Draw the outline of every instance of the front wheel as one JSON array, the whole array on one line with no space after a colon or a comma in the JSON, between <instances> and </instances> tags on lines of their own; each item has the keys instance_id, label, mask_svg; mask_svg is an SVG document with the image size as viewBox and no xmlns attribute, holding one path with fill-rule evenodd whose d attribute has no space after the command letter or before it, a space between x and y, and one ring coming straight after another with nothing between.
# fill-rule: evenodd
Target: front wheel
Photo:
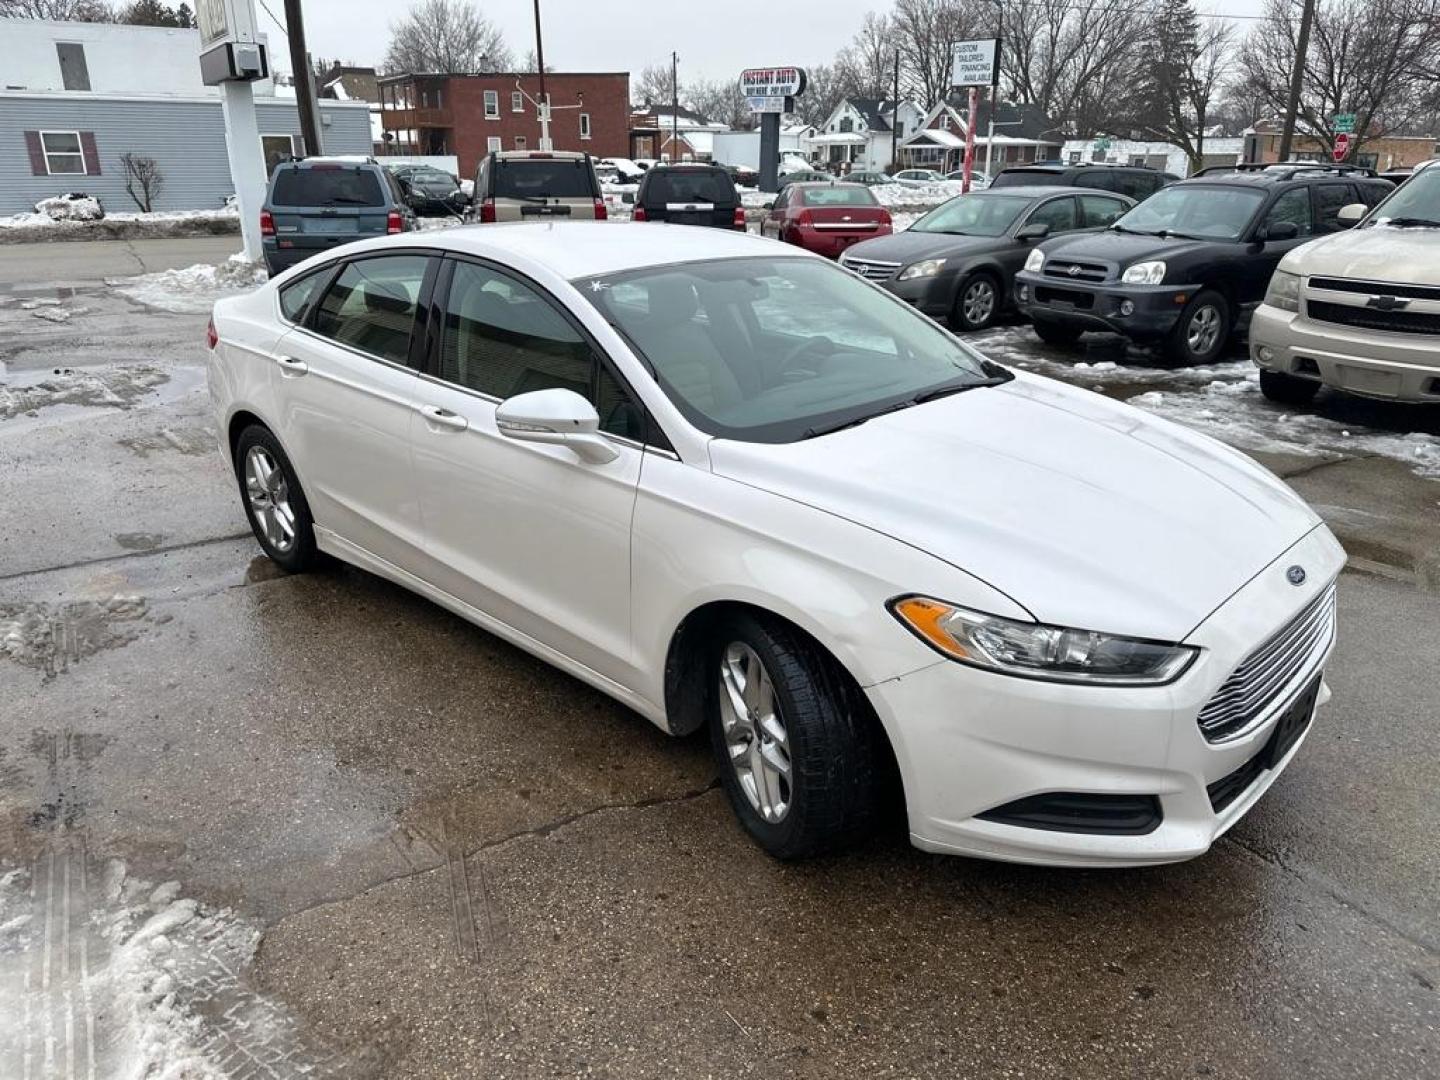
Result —
<instances>
[{"instance_id":1,"label":"front wheel","mask_svg":"<svg viewBox=\"0 0 1440 1080\"><path fill-rule=\"evenodd\" d=\"M1320 388L1320 384L1314 381L1300 378L1286 373L1260 369L1260 385L1262 393L1269 401L1292 406L1307 406L1312 402Z\"/></svg>"},{"instance_id":2,"label":"front wheel","mask_svg":"<svg viewBox=\"0 0 1440 1080\"><path fill-rule=\"evenodd\" d=\"M257 424L244 429L237 440L234 457L241 497L254 534L268 557L286 571L296 573L311 569L319 559L308 503L290 461L272 432Z\"/></svg>"},{"instance_id":3,"label":"front wheel","mask_svg":"<svg viewBox=\"0 0 1440 1080\"><path fill-rule=\"evenodd\" d=\"M781 622L743 614L724 620L712 637L707 668L712 689L708 717L713 748L731 806L745 829L770 855L787 861L848 847L872 830L881 805L888 751L878 733L878 723L830 656L812 641Z\"/></svg>"},{"instance_id":4,"label":"front wheel","mask_svg":"<svg viewBox=\"0 0 1440 1080\"><path fill-rule=\"evenodd\" d=\"M1200 365L1212 363L1219 358L1229 339L1231 322L1230 307L1224 296L1214 290L1206 289L1195 296L1185 308L1165 344L1165 355L1172 363L1187 365Z\"/></svg>"},{"instance_id":5,"label":"front wheel","mask_svg":"<svg viewBox=\"0 0 1440 1080\"><path fill-rule=\"evenodd\" d=\"M955 329L965 331L977 331L990 327L997 316L1000 304L1000 292L996 280L988 274L976 273L965 279L958 290L952 312L951 321Z\"/></svg>"}]
</instances>

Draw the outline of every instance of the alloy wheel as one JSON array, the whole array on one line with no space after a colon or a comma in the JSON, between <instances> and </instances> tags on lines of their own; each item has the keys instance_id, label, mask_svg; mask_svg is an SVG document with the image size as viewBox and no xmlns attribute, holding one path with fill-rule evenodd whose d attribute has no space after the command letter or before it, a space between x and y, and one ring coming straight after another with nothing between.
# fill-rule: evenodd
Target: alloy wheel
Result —
<instances>
[{"instance_id":1,"label":"alloy wheel","mask_svg":"<svg viewBox=\"0 0 1440 1080\"><path fill-rule=\"evenodd\" d=\"M966 321L973 325L978 326L988 322L994 310L996 297L994 286L988 280L981 278L968 285L962 297L962 308Z\"/></svg>"},{"instance_id":2,"label":"alloy wheel","mask_svg":"<svg viewBox=\"0 0 1440 1080\"><path fill-rule=\"evenodd\" d=\"M1221 332L1220 315L1216 308L1207 304L1197 309L1194 313L1187 328L1187 343L1193 355L1207 356L1215 346Z\"/></svg>"},{"instance_id":3,"label":"alloy wheel","mask_svg":"<svg viewBox=\"0 0 1440 1080\"><path fill-rule=\"evenodd\" d=\"M792 781L790 747L770 676L756 651L743 642L731 642L723 651L720 667L720 711L723 733L729 759L741 787L751 805L767 823L774 824L784 820L792 802Z\"/></svg>"},{"instance_id":4,"label":"alloy wheel","mask_svg":"<svg viewBox=\"0 0 1440 1080\"><path fill-rule=\"evenodd\" d=\"M247 497L253 515L267 543L279 553L286 553L294 546L296 539L295 516L290 501L288 485L283 472L272 455L263 445L252 445L247 452L244 465L244 479Z\"/></svg>"}]
</instances>

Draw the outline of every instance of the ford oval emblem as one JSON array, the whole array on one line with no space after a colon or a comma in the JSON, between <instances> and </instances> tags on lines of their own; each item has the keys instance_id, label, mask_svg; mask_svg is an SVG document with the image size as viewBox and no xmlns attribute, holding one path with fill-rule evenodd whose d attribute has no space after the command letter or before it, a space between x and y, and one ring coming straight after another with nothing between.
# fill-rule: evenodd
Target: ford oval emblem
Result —
<instances>
[{"instance_id":1,"label":"ford oval emblem","mask_svg":"<svg viewBox=\"0 0 1440 1080\"><path fill-rule=\"evenodd\" d=\"M1306 572L1302 566L1298 565L1292 565L1287 569L1286 574L1287 580L1294 586L1300 586L1306 581L1307 577Z\"/></svg>"}]
</instances>

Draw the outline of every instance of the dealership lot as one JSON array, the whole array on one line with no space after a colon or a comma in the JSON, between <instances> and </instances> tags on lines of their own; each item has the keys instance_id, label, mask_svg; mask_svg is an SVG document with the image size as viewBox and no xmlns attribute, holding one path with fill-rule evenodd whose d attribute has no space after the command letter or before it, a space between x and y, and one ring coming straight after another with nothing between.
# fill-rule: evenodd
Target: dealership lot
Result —
<instances>
[{"instance_id":1,"label":"dealership lot","mask_svg":"<svg viewBox=\"0 0 1440 1080\"><path fill-rule=\"evenodd\" d=\"M1440 416L1327 397L1307 416L1265 404L1238 354L1203 370L1148 367L1107 339L1070 352L1041 347L1026 327L1008 324L974 340L995 359L1130 400L1239 445L1286 478L1329 520L1353 557L1340 589L1341 640L1329 674L1335 693L1298 758L1263 801L1207 857L1172 868L1104 873L1044 870L924 856L893 833L846 857L787 867L767 860L735 827L702 739L673 740L591 690L404 591L351 568L287 579L260 558L217 450L202 376L203 302L181 314L103 279L216 258L134 244L137 266L74 260L41 285L14 267L44 265L32 249L0 250L0 503L6 509L0 571L0 1017L24 1007L50 1025L0 1026L0 1061L96 1055L104 1067L141 1035L173 1062L219 1045L227 1076L603 1075L1416 1077L1433 1071L1440 1053L1437 758L1433 749L1440 500ZM173 992L197 1023L168 1026L157 1003ZM109 930L153 926L142 950ZM78 993L42 992L47 973Z\"/></svg>"}]
</instances>

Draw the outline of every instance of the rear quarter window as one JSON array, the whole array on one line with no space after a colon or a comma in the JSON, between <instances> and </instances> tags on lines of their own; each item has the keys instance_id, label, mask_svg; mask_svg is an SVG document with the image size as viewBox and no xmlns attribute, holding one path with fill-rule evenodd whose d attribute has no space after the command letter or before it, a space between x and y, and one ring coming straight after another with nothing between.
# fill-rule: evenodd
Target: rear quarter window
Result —
<instances>
[{"instance_id":1,"label":"rear quarter window","mask_svg":"<svg viewBox=\"0 0 1440 1080\"><path fill-rule=\"evenodd\" d=\"M306 168L280 169L275 175L270 202L276 206L296 207L367 206L377 207L385 205L384 189L373 171L340 167L332 168L310 167Z\"/></svg>"},{"instance_id":2,"label":"rear quarter window","mask_svg":"<svg viewBox=\"0 0 1440 1080\"><path fill-rule=\"evenodd\" d=\"M499 198L592 198L596 195L588 162L575 159L522 159L495 161L494 166L493 195Z\"/></svg>"},{"instance_id":3,"label":"rear quarter window","mask_svg":"<svg viewBox=\"0 0 1440 1080\"><path fill-rule=\"evenodd\" d=\"M301 323L317 296L319 287L329 274L328 267L289 284L280 290L279 301L282 314L285 319L293 323Z\"/></svg>"}]
</instances>

